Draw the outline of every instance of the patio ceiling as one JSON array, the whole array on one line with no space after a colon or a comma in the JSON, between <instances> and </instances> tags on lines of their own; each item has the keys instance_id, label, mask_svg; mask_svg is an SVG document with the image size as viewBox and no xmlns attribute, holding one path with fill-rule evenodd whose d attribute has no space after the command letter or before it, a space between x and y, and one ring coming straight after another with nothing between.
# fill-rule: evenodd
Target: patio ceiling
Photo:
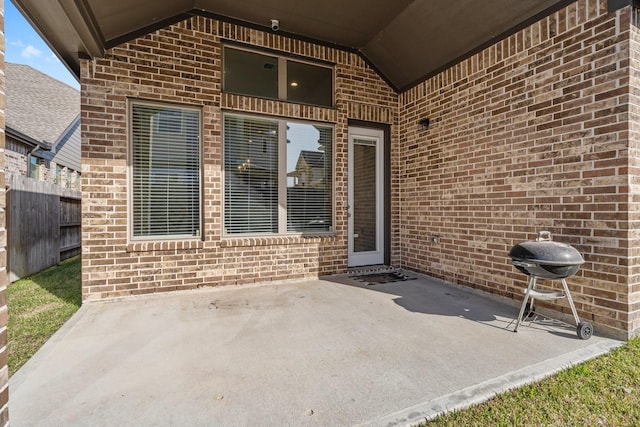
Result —
<instances>
[{"instance_id":1,"label":"patio ceiling","mask_svg":"<svg viewBox=\"0 0 640 427\"><path fill-rule=\"evenodd\" d=\"M568 0L343 0L304 1L296 0L131 0L124 1L103 0L12 0L74 74L79 76L79 57L101 57L106 49L172 22L176 22L194 14L215 17L269 30L271 19L279 19L281 34L308 39L353 50L362 54L396 90L405 89L485 46L526 25L572 2Z\"/></svg>"}]
</instances>

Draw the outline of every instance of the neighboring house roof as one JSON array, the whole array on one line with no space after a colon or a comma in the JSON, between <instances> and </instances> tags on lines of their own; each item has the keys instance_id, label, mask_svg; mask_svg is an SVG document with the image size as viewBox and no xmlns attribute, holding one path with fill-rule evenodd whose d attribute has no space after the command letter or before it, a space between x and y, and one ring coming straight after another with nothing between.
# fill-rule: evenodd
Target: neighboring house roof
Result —
<instances>
[{"instance_id":1,"label":"neighboring house roof","mask_svg":"<svg viewBox=\"0 0 640 427\"><path fill-rule=\"evenodd\" d=\"M73 88L27 65L5 63L6 124L7 134L31 146L41 146L36 155L80 171L80 92Z\"/></svg>"},{"instance_id":2,"label":"neighboring house roof","mask_svg":"<svg viewBox=\"0 0 640 427\"><path fill-rule=\"evenodd\" d=\"M300 154L300 158L304 159L307 165L313 168L324 168L324 155L325 153L317 151L311 151L303 150Z\"/></svg>"}]
</instances>

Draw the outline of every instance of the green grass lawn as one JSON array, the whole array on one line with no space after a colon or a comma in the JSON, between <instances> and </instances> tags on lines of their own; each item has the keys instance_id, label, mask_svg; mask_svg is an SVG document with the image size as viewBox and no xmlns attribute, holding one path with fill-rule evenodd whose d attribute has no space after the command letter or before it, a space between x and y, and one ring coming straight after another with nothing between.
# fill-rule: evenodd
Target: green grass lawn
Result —
<instances>
[{"instance_id":1,"label":"green grass lawn","mask_svg":"<svg viewBox=\"0 0 640 427\"><path fill-rule=\"evenodd\" d=\"M636 426L640 425L640 337L636 337L624 345L608 354L561 372L547 379L497 396L486 402L461 411L442 416L424 426Z\"/></svg>"},{"instance_id":2,"label":"green grass lawn","mask_svg":"<svg viewBox=\"0 0 640 427\"><path fill-rule=\"evenodd\" d=\"M74 313L78 310L81 304L81 264L80 257L75 257L64 261L58 266L50 268L27 278L14 282L7 287L7 296L9 317L8 322L8 361L9 375L13 375L62 325Z\"/></svg>"}]
</instances>

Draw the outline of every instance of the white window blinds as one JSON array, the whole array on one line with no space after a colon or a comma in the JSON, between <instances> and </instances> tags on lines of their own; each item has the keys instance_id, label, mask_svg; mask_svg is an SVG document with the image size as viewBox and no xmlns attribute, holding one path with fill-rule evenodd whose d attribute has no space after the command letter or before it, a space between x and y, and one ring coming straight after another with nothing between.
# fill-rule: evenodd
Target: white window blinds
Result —
<instances>
[{"instance_id":1,"label":"white window blinds","mask_svg":"<svg viewBox=\"0 0 640 427\"><path fill-rule=\"evenodd\" d=\"M226 115L224 123L225 201L225 230L226 234L251 233L278 233L278 121L272 120Z\"/></svg>"},{"instance_id":2,"label":"white window blinds","mask_svg":"<svg viewBox=\"0 0 640 427\"><path fill-rule=\"evenodd\" d=\"M200 117L199 110L175 107L134 103L131 110L132 182L132 228L134 237L169 236L196 236L200 234Z\"/></svg>"}]
</instances>

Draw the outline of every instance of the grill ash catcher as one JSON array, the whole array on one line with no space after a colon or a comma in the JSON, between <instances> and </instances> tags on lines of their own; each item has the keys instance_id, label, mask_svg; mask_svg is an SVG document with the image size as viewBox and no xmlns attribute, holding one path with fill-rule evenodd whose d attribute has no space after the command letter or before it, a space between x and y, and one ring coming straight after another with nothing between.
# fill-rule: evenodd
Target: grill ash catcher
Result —
<instances>
[{"instance_id":1,"label":"grill ash catcher","mask_svg":"<svg viewBox=\"0 0 640 427\"><path fill-rule=\"evenodd\" d=\"M525 296L516 322L515 333L523 319L534 317L534 300L553 300L566 298L573 314L577 328L577 336L584 340L589 339L594 331L591 322L580 322L575 306L565 279L575 274L585 261L579 252L568 244L552 241L551 233L547 231L540 231L536 239L523 242L515 245L509 253L513 264L518 270L529 276L528 286L525 292ZM563 287L563 292L559 292L536 289L537 279L561 280Z\"/></svg>"}]
</instances>

